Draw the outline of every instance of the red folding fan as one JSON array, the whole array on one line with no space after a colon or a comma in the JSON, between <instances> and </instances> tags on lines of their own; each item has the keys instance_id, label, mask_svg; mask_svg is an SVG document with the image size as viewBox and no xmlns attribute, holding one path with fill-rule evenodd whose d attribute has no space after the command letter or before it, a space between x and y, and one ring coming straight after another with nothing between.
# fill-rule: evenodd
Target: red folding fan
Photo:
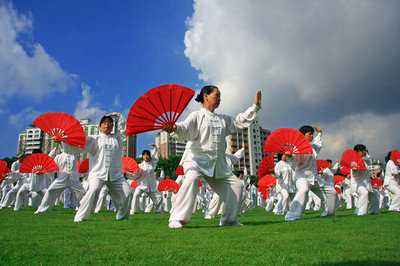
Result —
<instances>
[{"instance_id":1,"label":"red folding fan","mask_svg":"<svg viewBox=\"0 0 400 266\"><path fill-rule=\"evenodd\" d=\"M19 169L20 173L29 173L42 174L54 172L58 171L58 167L54 160L49 156L47 154L41 153L36 153L38 154L33 154L26 157L22 162Z\"/></svg>"},{"instance_id":2,"label":"red folding fan","mask_svg":"<svg viewBox=\"0 0 400 266\"><path fill-rule=\"evenodd\" d=\"M184 170L183 166L181 166L179 165L176 169L176 174L177 176L184 175Z\"/></svg>"},{"instance_id":3,"label":"red folding fan","mask_svg":"<svg viewBox=\"0 0 400 266\"><path fill-rule=\"evenodd\" d=\"M273 173L275 165L274 158L273 156L267 156L263 158L263 159L260 163L258 170L258 177L261 178L266 175Z\"/></svg>"},{"instance_id":4,"label":"red folding fan","mask_svg":"<svg viewBox=\"0 0 400 266\"><path fill-rule=\"evenodd\" d=\"M36 127L40 128L55 140L64 142L70 145L83 149L85 148L86 140L85 134L83 129L79 121L72 116L66 113L62 112L49 112L41 115L34 120L33 123Z\"/></svg>"},{"instance_id":5,"label":"red folding fan","mask_svg":"<svg viewBox=\"0 0 400 266\"><path fill-rule=\"evenodd\" d=\"M312 154L313 152L312 148L310 143L301 132L296 129L290 128L281 128L272 132L267 138L264 144L264 150L265 152L285 154L289 155L296 154Z\"/></svg>"},{"instance_id":6,"label":"red folding fan","mask_svg":"<svg viewBox=\"0 0 400 266\"><path fill-rule=\"evenodd\" d=\"M336 175L333 177L334 183L335 185L339 185L343 183L345 181L345 177L340 175Z\"/></svg>"},{"instance_id":7,"label":"red folding fan","mask_svg":"<svg viewBox=\"0 0 400 266\"><path fill-rule=\"evenodd\" d=\"M0 160L0 183L4 180L6 175L10 172L10 168L8 166L7 162L3 160Z\"/></svg>"},{"instance_id":8,"label":"red folding fan","mask_svg":"<svg viewBox=\"0 0 400 266\"><path fill-rule=\"evenodd\" d=\"M124 174L127 173L136 173L139 169L139 167L137 163L133 158L126 156L124 157L122 157L122 171Z\"/></svg>"},{"instance_id":9,"label":"red folding fan","mask_svg":"<svg viewBox=\"0 0 400 266\"><path fill-rule=\"evenodd\" d=\"M318 173L322 173L326 168L329 168L330 164L327 160L317 160L317 167Z\"/></svg>"},{"instance_id":10,"label":"red folding fan","mask_svg":"<svg viewBox=\"0 0 400 266\"><path fill-rule=\"evenodd\" d=\"M340 163L342 168L346 169L359 170L367 170L367 168L363 159L357 152L351 149L347 149L342 155Z\"/></svg>"},{"instance_id":11,"label":"red folding fan","mask_svg":"<svg viewBox=\"0 0 400 266\"><path fill-rule=\"evenodd\" d=\"M373 178L372 177L371 182L372 187L379 189L380 188L383 186L383 180L380 178Z\"/></svg>"},{"instance_id":12,"label":"red folding fan","mask_svg":"<svg viewBox=\"0 0 400 266\"><path fill-rule=\"evenodd\" d=\"M83 174L87 173L89 170L89 159L86 159L82 161L78 160L77 163L77 167L78 173Z\"/></svg>"},{"instance_id":13,"label":"red folding fan","mask_svg":"<svg viewBox=\"0 0 400 266\"><path fill-rule=\"evenodd\" d=\"M131 108L128 115L126 129L126 133L128 136L136 134L155 130L162 129L168 126L174 125L196 92L189 88L175 84L165 84L152 89L147 92L136 101Z\"/></svg>"},{"instance_id":14,"label":"red folding fan","mask_svg":"<svg viewBox=\"0 0 400 266\"><path fill-rule=\"evenodd\" d=\"M267 175L258 180L258 188L260 192L263 191L267 190L272 187L275 186L277 181L275 177L271 175Z\"/></svg>"},{"instance_id":15,"label":"red folding fan","mask_svg":"<svg viewBox=\"0 0 400 266\"><path fill-rule=\"evenodd\" d=\"M158 185L157 189L161 192L164 191L170 191L175 193L178 192L179 188L179 184L177 183L173 180L169 178L164 178L166 179L161 180Z\"/></svg>"},{"instance_id":16,"label":"red folding fan","mask_svg":"<svg viewBox=\"0 0 400 266\"><path fill-rule=\"evenodd\" d=\"M138 187L138 182L136 180L132 180L131 183L131 188L134 189Z\"/></svg>"},{"instance_id":17,"label":"red folding fan","mask_svg":"<svg viewBox=\"0 0 400 266\"><path fill-rule=\"evenodd\" d=\"M337 194L341 194L342 192L340 187L339 186L335 186L335 192L336 190Z\"/></svg>"},{"instance_id":18,"label":"red folding fan","mask_svg":"<svg viewBox=\"0 0 400 266\"><path fill-rule=\"evenodd\" d=\"M266 191L261 191L260 194L261 194L261 198L265 201L269 198L269 190L264 190Z\"/></svg>"},{"instance_id":19,"label":"red folding fan","mask_svg":"<svg viewBox=\"0 0 400 266\"><path fill-rule=\"evenodd\" d=\"M391 151L390 161L391 160L397 164L400 165L400 151L398 150L395 150Z\"/></svg>"}]
</instances>

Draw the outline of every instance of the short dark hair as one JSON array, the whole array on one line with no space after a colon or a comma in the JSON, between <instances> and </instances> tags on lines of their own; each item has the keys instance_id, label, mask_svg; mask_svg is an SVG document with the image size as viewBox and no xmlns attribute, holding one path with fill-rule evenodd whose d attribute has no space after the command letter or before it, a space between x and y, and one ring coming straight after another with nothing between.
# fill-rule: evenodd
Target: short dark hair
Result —
<instances>
[{"instance_id":1,"label":"short dark hair","mask_svg":"<svg viewBox=\"0 0 400 266\"><path fill-rule=\"evenodd\" d=\"M367 147L363 144L356 144L353 149L354 151L359 152L368 152Z\"/></svg>"},{"instance_id":2,"label":"short dark hair","mask_svg":"<svg viewBox=\"0 0 400 266\"><path fill-rule=\"evenodd\" d=\"M202 103L204 102L204 94L210 95L208 94L211 94L216 88L218 91L218 87L214 85L207 85L202 88L200 92L195 99L195 101Z\"/></svg>"},{"instance_id":3,"label":"short dark hair","mask_svg":"<svg viewBox=\"0 0 400 266\"><path fill-rule=\"evenodd\" d=\"M390 159L392 151L390 151L385 157L385 162L387 163Z\"/></svg>"},{"instance_id":4,"label":"short dark hair","mask_svg":"<svg viewBox=\"0 0 400 266\"><path fill-rule=\"evenodd\" d=\"M332 164L332 160L330 159L325 160L330 163L331 164Z\"/></svg>"},{"instance_id":5,"label":"short dark hair","mask_svg":"<svg viewBox=\"0 0 400 266\"><path fill-rule=\"evenodd\" d=\"M42 153L42 151L39 147L39 149L35 149L31 152L33 153L31 154Z\"/></svg>"},{"instance_id":6,"label":"short dark hair","mask_svg":"<svg viewBox=\"0 0 400 266\"><path fill-rule=\"evenodd\" d=\"M112 117L113 116L108 116L106 115L102 117L99 123L99 126L107 120L110 120L113 125L114 121Z\"/></svg>"},{"instance_id":7,"label":"short dark hair","mask_svg":"<svg viewBox=\"0 0 400 266\"><path fill-rule=\"evenodd\" d=\"M299 130L304 136L305 134L310 132L313 133L314 133L314 129L313 127L308 125L305 125L301 127L300 126Z\"/></svg>"},{"instance_id":8,"label":"short dark hair","mask_svg":"<svg viewBox=\"0 0 400 266\"><path fill-rule=\"evenodd\" d=\"M148 150L143 150L142 155L142 156L146 154L150 156L151 158L151 152Z\"/></svg>"}]
</instances>

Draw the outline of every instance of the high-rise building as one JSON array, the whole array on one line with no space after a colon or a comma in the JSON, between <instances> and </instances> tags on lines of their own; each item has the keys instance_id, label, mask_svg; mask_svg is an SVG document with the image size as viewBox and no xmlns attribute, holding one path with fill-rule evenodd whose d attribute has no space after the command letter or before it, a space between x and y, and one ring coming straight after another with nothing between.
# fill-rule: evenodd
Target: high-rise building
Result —
<instances>
[{"instance_id":1,"label":"high-rise building","mask_svg":"<svg viewBox=\"0 0 400 266\"><path fill-rule=\"evenodd\" d=\"M243 157L238 163L234 164L235 170L241 170L250 175L256 175L257 173L258 167L264 156L263 149L263 144L265 140L270 133L270 131L261 127L256 119L248 128L242 129L237 129L237 133L227 137L228 148L227 152L234 153L240 148L245 147L245 152Z\"/></svg>"},{"instance_id":2,"label":"high-rise building","mask_svg":"<svg viewBox=\"0 0 400 266\"><path fill-rule=\"evenodd\" d=\"M175 138L166 132L165 131L161 131L156 135L155 140L155 144L160 150L160 154L161 158L167 159L171 156L182 156L185 149L186 143L187 142L183 142L179 141Z\"/></svg>"}]
</instances>

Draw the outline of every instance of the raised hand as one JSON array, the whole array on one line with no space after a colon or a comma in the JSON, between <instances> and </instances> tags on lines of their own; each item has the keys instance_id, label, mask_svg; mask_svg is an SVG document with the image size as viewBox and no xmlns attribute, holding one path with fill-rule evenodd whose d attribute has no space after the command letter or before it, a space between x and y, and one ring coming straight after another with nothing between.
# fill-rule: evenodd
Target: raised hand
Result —
<instances>
[{"instance_id":1,"label":"raised hand","mask_svg":"<svg viewBox=\"0 0 400 266\"><path fill-rule=\"evenodd\" d=\"M262 95L261 90L258 90L256 93L254 101L254 104L258 106L258 107L262 107L261 106Z\"/></svg>"}]
</instances>

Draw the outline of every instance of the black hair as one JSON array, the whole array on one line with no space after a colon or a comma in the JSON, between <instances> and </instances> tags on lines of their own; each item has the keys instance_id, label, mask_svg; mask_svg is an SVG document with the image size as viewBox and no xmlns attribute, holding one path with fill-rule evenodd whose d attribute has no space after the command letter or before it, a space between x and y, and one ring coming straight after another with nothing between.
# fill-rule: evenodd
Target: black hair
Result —
<instances>
[{"instance_id":1,"label":"black hair","mask_svg":"<svg viewBox=\"0 0 400 266\"><path fill-rule=\"evenodd\" d=\"M33 153L31 154L42 153L42 151L39 147L39 149L35 149L31 152Z\"/></svg>"},{"instance_id":2,"label":"black hair","mask_svg":"<svg viewBox=\"0 0 400 266\"><path fill-rule=\"evenodd\" d=\"M143 150L142 155L142 156L146 154L151 157L151 152L148 150Z\"/></svg>"},{"instance_id":3,"label":"black hair","mask_svg":"<svg viewBox=\"0 0 400 266\"><path fill-rule=\"evenodd\" d=\"M332 164L332 160L330 159L325 160L330 163L331 164Z\"/></svg>"},{"instance_id":4,"label":"black hair","mask_svg":"<svg viewBox=\"0 0 400 266\"><path fill-rule=\"evenodd\" d=\"M363 144L356 144L353 149L354 151L359 152L368 152L367 147Z\"/></svg>"},{"instance_id":5,"label":"black hair","mask_svg":"<svg viewBox=\"0 0 400 266\"><path fill-rule=\"evenodd\" d=\"M313 127L308 125L305 125L301 127L300 126L299 130L304 136L305 134L310 132L313 133L314 133L314 129Z\"/></svg>"},{"instance_id":6,"label":"black hair","mask_svg":"<svg viewBox=\"0 0 400 266\"><path fill-rule=\"evenodd\" d=\"M388 152L388 153L385 157L385 162L387 163L390 159L392 151Z\"/></svg>"},{"instance_id":7,"label":"black hair","mask_svg":"<svg viewBox=\"0 0 400 266\"><path fill-rule=\"evenodd\" d=\"M113 125L114 121L112 117L113 116L108 116L106 115L102 117L99 123L99 126L107 120L110 120Z\"/></svg>"},{"instance_id":8,"label":"black hair","mask_svg":"<svg viewBox=\"0 0 400 266\"><path fill-rule=\"evenodd\" d=\"M277 155L276 153L277 160L278 162L282 160L283 154L282 153L278 153Z\"/></svg>"},{"instance_id":9,"label":"black hair","mask_svg":"<svg viewBox=\"0 0 400 266\"><path fill-rule=\"evenodd\" d=\"M218 89L218 87L214 85L207 85L202 88L200 92L195 99L195 101L202 103L204 102L204 94L210 95L208 94L210 94L216 89Z\"/></svg>"}]
</instances>

